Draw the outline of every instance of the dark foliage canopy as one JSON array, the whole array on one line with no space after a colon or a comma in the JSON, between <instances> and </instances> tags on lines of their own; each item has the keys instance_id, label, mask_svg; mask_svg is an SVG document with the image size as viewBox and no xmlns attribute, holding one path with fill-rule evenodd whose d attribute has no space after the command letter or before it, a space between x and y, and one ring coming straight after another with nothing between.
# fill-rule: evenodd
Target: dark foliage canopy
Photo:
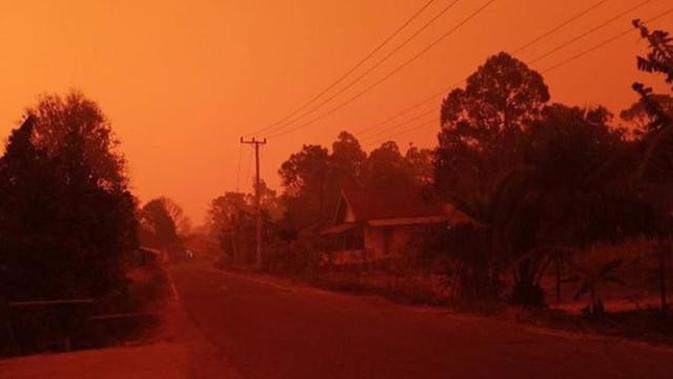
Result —
<instances>
[{"instance_id":1,"label":"dark foliage canopy","mask_svg":"<svg viewBox=\"0 0 673 379\"><path fill-rule=\"evenodd\" d=\"M123 270L124 259L137 245L134 198L128 190L123 157L114 149L117 145L108 122L96 104L79 93L74 92L63 98L53 95L43 97L20 127L13 131L8 141L4 155L0 160L0 267L1 295L8 298L51 298L85 296L104 296L124 291L125 281Z\"/></svg>"}]
</instances>

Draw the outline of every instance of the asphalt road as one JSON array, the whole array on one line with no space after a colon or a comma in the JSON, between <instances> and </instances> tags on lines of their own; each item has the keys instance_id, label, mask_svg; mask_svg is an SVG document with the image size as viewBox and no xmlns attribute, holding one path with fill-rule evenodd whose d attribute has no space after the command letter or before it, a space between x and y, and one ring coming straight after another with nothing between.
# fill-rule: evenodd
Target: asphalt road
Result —
<instances>
[{"instance_id":1,"label":"asphalt road","mask_svg":"<svg viewBox=\"0 0 673 379\"><path fill-rule=\"evenodd\" d=\"M251 277L218 271L202 265L173 267L172 274L182 305L193 322L214 346L243 376L251 378L565 378L673 378L673 350L607 338L583 337L536 329L486 318L455 314L429 309L405 307L372 297L357 297L302 288L280 286Z\"/></svg>"}]
</instances>

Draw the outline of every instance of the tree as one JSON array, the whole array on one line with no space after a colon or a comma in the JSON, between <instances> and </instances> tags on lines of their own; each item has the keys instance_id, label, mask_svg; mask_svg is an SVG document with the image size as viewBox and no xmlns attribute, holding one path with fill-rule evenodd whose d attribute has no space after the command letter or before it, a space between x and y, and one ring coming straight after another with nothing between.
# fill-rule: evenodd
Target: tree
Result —
<instances>
[{"instance_id":1,"label":"tree","mask_svg":"<svg viewBox=\"0 0 673 379\"><path fill-rule=\"evenodd\" d=\"M254 240L254 210L247 200L245 194L236 192L229 192L212 200L208 212L208 222L210 233L219 243L220 247L225 255L229 257L233 262L240 263L244 261L244 257L251 254L251 247Z\"/></svg>"},{"instance_id":2,"label":"tree","mask_svg":"<svg viewBox=\"0 0 673 379\"><path fill-rule=\"evenodd\" d=\"M652 94L648 99L643 98L631 105L628 109L624 110L620 113L620 118L625 121L633 124L634 128L634 133L636 137L640 137L647 132L650 125L655 122L654 115L647 111L653 101L655 103L655 107L660 108L663 113L673 114L673 96L662 94Z\"/></svg>"},{"instance_id":3,"label":"tree","mask_svg":"<svg viewBox=\"0 0 673 379\"><path fill-rule=\"evenodd\" d=\"M161 197L160 199L163 203L168 213L175 224L177 235L183 238L189 234L192 229L192 225L191 221L184 213L183 208L174 201L166 197Z\"/></svg>"},{"instance_id":4,"label":"tree","mask_svg":"<svg viewBox=\"0 0 673 379\"><path fill-rule=\"evenodd\" d=\"M396 143L392 141L388 141L383 143L380 147L372 151L366 161L363 176L363 183L366 188L384 189L394 187L408 187L415 184L415 180L410 171L410 168Z\"/></svg>"},{"instance_id":5,"label":"tree","mask_svg":"<svg viewBox=\"0 0 673 379\"><path fill-rule=\"evenodd\" d=\"M540 280L545 269L558 251L573 247L584 247L596 241L617 240L642 233L650 223L651 209L626 187L629 147L621 131L608 126L610 115L603 107L591 109L572 108L556 104L545 109L542 120L532 123L528 132L530 143L525 165L502 183L496 199L493 220L494 241L500 246L509 266L514 262L515 285L512 298L516 303L533 305L544 301Z\"/></svg>"},{"instance_id":6,"label":"tree","mask_svg":"<svg viewBox=\"0 0 673 379\"><path fill-rule=\"evenodd\" d=\"M208 228L210 234L219 244L224 256L235 263L252 263L255 258L256 222L255 197L252 193L228 192L212 200L208 212ZM276 192L268 188L264 181L260 182L261 206L265 246L267 247L278 239L276 222L283 216L283 206L276 195ZM268 256L269 252L265 247L264 254Z\"/></svg>"},{"instance_id":7,"label":"tree","mask_svg":"<svg viewBox=\"0 0 673 379\"><path fill-rule=\"evenodd\" d=\"M531 121L539 119L542 111L549 99L548 89L541 75L530 69L522 62L505 53L500 53L491 57L468 78L465 89L454 89L443 102L441 110L441 131L438 137L439 145L436 153L435 180L439 190L445 192L471 193L478 197L482 197L489 193L505 173L512 167L521 163L525 143L523 133Z\"/></svg>"},{"instance_id":8,"label":"tree","mask_svg":"<svg viewBox=\"0 0 673 379\"><path fill-rule=\"evenodd\" d=\"M52 158L72 146L73 138L80 138L83 162L92 172L100 186L124 190L128 184L124 157L116 151L120 142L115 138L109 122L97 104L84 96L81 92L73 91L64 97L57 95L45 95L41 97L36 107L28 110L28 114L33 114L37 121L34 128L33 141L36 147L44 149L47 153Z\"/></svg>"},{"instance_id":9,"label":"tree","mask_svg":"<svg viewBox=\"0 0 673 379\"><path fill-rule=\"evenodd\" d=\"M116 149L118 145L109 123L98 106L78 92L72 92L64 98L54 95L43 96L22 126L13 131L0 162L0 263L2 286L14 298L55 298L84 296L103 297L123 293L125 289L124 262L129 253L137 247L135 208L135 200L128 190L123 157Z\"/></svg>"},{"instance_id":10,"label":"tree","mask_svg":"<svg viewBox=\"0 0 673 379\"><path fill-rule=\"evenodd\" d=\"M673 41L668 32L660 30L650 31L645 24L638 19L635 19L632 24L641 32L641 37L648 41L650 49L646 57L637 56L637 66L639 70L652 73L657 73L665 75L666 82L670 84L673 83Z\"/></svg>"},{"instance_id":11,"label":"tree","mask_svg":"<svg viewBox=\"0 0 673 379\"><path fill-rule=\"evenodd\" d=\"M266 215L272 220L277 220L283 217L285 209L278 196L276 191L269 188L264 180L260 180L260 206L264 215ZM250 193L245 196L246 203L253 207L254 204L254 193Z\"/></svg>"},{"instance_id":12,"label":"tree","mask_svg":"<svg viewBox=\"0 0 673 379\"><path fill-rule=\"evenodd\" d=\"M349 181L354 182L361 176L364 163L368 155L363 151L359 142L353 135L343 130L338 136L337 140L332 145L332 151L330 155L330 168L332 173L336 175L335 182L344 182Z\"/></svg>"},{"instance_id":13,"label":"tree","mask_svg":"<svg viewBox=\"0 0 673 379\"><path fill-rule=\"evenodd\" d=\"M302 227L322 220L326 214L326 182L329 175L329 153L327 149L318 145L304 145L300 151L291 155L288 161L284 162L279 171L286 201L287 211L292 224L298 227Z\"/></svg>"},{"instance_id":14,"label":"tree","mask_svg":"<svg viewBox=\"0 0 673 379\"><path fill-rule=\"evenodd\" d=\"M642 197L647 199L655 206L663 211L664 215L659 218L657 227L660 249L659 257L660 275L660 288L661 308L664 312L668 309L667 298L667 268L670 257L671 224L670 209L671 200L670 196L673 179L673 115L670 109L653 94L652 89L641 83L635 82L632 87L640 96L640 102L650 119L645 132L638 141L641 148L641 155L639 164L634 177L634 181ZM641 36L649 42L649 51L646 57L637 57L637 65L639 69L646 72L664 74L667 84L673 84L673 44L668 32L659 30L651 31L639 20L634 20L633 25L641 31Z\"/></svg>"},{"instance_id":15,"label":"tree","mask_svg":"<svg viewBox=\"0 0 673 379\"><path fill-rule=\"evenodd\" d=\"M525 156L529 143L526 133L533 122L540 120L549 97L548 89L541 75L505 52L491 57L468 78L465 89L454 89L442 103L441 116L441 130L438 136L439 145L435 153L434 169L435 187L441 195L488 229L491 236L489 252L484 257L492 262L486 265L476 261L480 265L464 272L475 272L482 267L488 267L493 276L497 274L493 266L506 267L530 250L532 241L522 231L512 235L500 231L516 224L515 219L522 224L520 231L533 224L533 217L524 211L514 188L527 186L530 169L525 164ZM524 300L539 303L541 299L539 287L530 278L530 259L525 259L517 264L524 275L515 275L515 281L527 292L533 293ZM488 285L497 280L487 279L479 281ZM515 217L511 211L516 211L520 214Z\"/></svg>"},{"instance_id":16,"label":"tree","mask_svg":"<svg viewBox=\"0 0 673 379\"><path fill-rule=\"evenodd\" d=\"M140 211L140 234L141 242L147 246L173 253L176 248L180 249L181 240L178 234L176 222L174 214L177 210L171 206L175 204L163 197L151 200L145 204Z\"/></svg>"},{"instance_id":17,"label":"tree","mask_svg":"<svg viewBox=\"0 0 673 379\"><path fill-rule=\"evenodd\" d=\"M434 159L433 150L425 148L420 149L412 145L410 145L405 155L405 158L410 174L418 185L429 185L433 183L434 177L434 164L433 157Z\"/></svg>"}]
</instances>

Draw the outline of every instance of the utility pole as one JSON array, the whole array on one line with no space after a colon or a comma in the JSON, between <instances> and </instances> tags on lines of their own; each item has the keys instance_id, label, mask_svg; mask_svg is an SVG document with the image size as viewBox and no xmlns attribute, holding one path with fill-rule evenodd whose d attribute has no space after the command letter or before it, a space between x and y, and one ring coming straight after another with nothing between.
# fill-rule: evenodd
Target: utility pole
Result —
<instances>
[{"instance_id":1,"label":"utility pole","mask_svg":"<svg viewBox=\"0 0 673 379\"><path fill-rule=\"evenodd\" d=\"M261 269L263 264L262 257L262 217L260 201L261 201L260 186L259 148L259 145L266 145L266 138L261 140L253 138L250 140L244 140L241 136L240 143L252 145L255 151L256 170L255 189L256 226L256 265L258 269Z\"/></svg>"}]
</instances>

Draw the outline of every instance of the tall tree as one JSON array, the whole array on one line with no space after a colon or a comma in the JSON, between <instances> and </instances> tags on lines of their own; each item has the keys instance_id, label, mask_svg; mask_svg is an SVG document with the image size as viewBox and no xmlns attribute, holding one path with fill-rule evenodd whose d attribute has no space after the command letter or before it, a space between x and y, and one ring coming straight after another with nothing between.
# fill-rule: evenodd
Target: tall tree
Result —
<instances>
[{"instance_id":1,"label":"tall tree","mask_svg":"<svg viewBox=\"0 0 673 379\"><path fill-rule=\"evenodd\" d=\"M180 238L178 234L176 222L169 206L173 204L163 197L151 200L145 204L140 211L141 242L147 246L163 250L168 250L173 248L180 244Z\"/></svg>"},{"instance_id":2,"label":"tall tree","mask_svg":"<svg viewBox=\"0 0 673 379\"><path fill-rule=\"evenodd\" d=\"M300 151L291 155L289 159L281 165L279 173L284 188L288 215L292 220L292 224L298 227L303 227L321 221L326 215L326 183L329 176L329 153L327 149L318 145L304 145Z\"/></svg>"},{"instance_id":3,"label":"tall tree","mask_svg":"<svg viewBox=\"0 0 673 379\"><path fill-rule=\"evenodd\" d=\"M218 241L221 251L235 263L252 263L255 258L256 225L255 214L255 196L250 193L246 194L238 192L229 192L212 200L208 212L208 226L211 237ZM264 238L266 247L277 239L275 223L283 216L283 207L274 190L270 190L263 181L260 183L261 205ZM264 254L268 255L269 251L264 250Z\"/></svg>"},{"instance_id":4,"label":"tall tree","mask_svg":"<svg viewBox=\"0 0 673 379\"><path fill-rule=\"evenodd\" d=\"M527 143L525 133L532 122L542 117L542 112L549 98L548 89L541 75L530 69L523 63L504 52L491 57L468 78L466 88L453 90L442 103L441 114L441 130L438 136L439 145L435 152L434 169L434 183L438 192L479 222L492 228L495 220L495 213L504 182L518 181L525 169L523 165ZM488 260L497 260L497 254L503 255L497 242L493 241L484 259L474 262L482 267L489 266L482 263ZM483 281L488 287L493 279L487 278ZM476 268L465 273L480 271Z\"/></svg>"},{"instance_id":5,"label":"tall tree","mask_svg":"<svg viewBox=\"0 0 673 379\"><path fill-rule=\"evenodd\" d=\"M13 132L0 163L0 270L6 270L0 277L3 288L9 289L12 297L27 298L45 298L79 296L105 296L125 289L123 263L129 252L137 246L136 234L135 201L128 189L123 157L115 150L118 143L114 138L110 125L98 106L76 91L63 98L53 95L42 97L37 106L29 111L31 115L21 127Z\"/></svg>"},{"instance_id":6,"label":"tall tree","mask_svg":"<svg viewBox=\"0 0 673 379\"><path fill-rule=\"evenodd\" d=\"M34 128L33 141L37 147L43 148L52 158L62 152L71 145L74 137L80 139L83 162L92 172L99 185L121 190L125 189L128 183L124 157L117 150L119 142L115 137L109 122L97 104L84 96L81 92L73 91L63 97L56 95L43 95L37 105L27 111L35 116L37 121Z\"/></svg>"},{"instance_id":7,"label":"tall tree","mask_svg":"<svg viewBox=\"0 0 673 379\"><path fill-rule=\"evenodd\" d=\"M208 212L208 223L211 235L219 242L220 248L225 255L230 257L233 262L239 263L243 263L245 256L252 255L252 244L254 240L254 210L246 198L246 194L237 192L229 192L212 200Z\"/></svg>"},{"instance_id":8,"label":"tall tree","mask_svg":"<svg viewBox=\"0 0 673 379\"><path fill-rule=\"evenodd\" d=\"M673 97L665 94L652 94L646 98L642 98L620 113L620 118L625 121L632 124L634 133L636 137L641 137L648 132L649 127L655 120L655 115L650 113L648 109L653 105L664 113L673 114Z\"/></svg>"},{"instance_id":9,"label":"tall tree","mask_svg":"<svg viewBox=\"0 0 673 379\"><path fill-rule=\"evenodd\" d=\"M438 188L443 191L466 193L482 196L490 192L504 173L515 165L521 163L525 143L523 133L531 121L539 119L542 111L549 99L548 89L541 75L530 69L522 62L505 53L500 53L491 57L468 78L466 88L453 90L443 102L441 110L441 131L438 137L439 145L436 153L437 157L435 178Z\"/></svg>"},{"instance_id":10,"label":"tall tree","mask_svg":"<svg viewBox=\"0 0 673 379\"><path fill-rule=\"evenodd\" d=\"M365 163L365 169L363 175L363 181L366 188L383 189L394 187L409 187L414 185L415 181L411 173L410 168L396 143L392 141L388 141L383 143L379 148L372 150Z\"/></svg>"},{"instance_id":11,"label":"tall tree","mask_svg":"<svg viewBox=\"0 0 673 379\"><path fill-rule=\"evenodd\" d=\"M420 148L411 145L405 154L405 158L410 174L419 185L428 185L433 183L434 177L434 157L432 149Z\"/></svg>"},{"instance_id":12,"label":"tall tree","mask_svg":"<svg viewBox=\"0 0 673 379\"><path fill-rule=\"evenodd\" d=\"M363 151L359 142L353 135L343 130L338 136L337 140L332 145L332 151L330 155L330 165L332 173L337 176L334 181L349 181L354 182L360 177L363 165L368 155Z\"/></svg>"},{"instance_id":13,"label":"tall tree","mask_svg":"<svg viewBox=\"0 0 673 379\"><path fill-rule=\"evenodd\" d=\"M181 237L185 237L191 232L192 226L191 220L185 215L183 210L181 206L171 199L166 197L161 197L160 199L164 204L164 206L173 221L175 225L177 234Z\"/></svg>"},{"instance_id":14,"label":"tall tree","mask_svg":"<svg viewBox=\"0 0 673 379\"><path fill-rule=\"evenodd\" d=\"M661 244L659 258L661 310L667 311L668 305L668 287L667 282L671 245L671 226L673 222L670 217L673 206L672 190L673 178L673 114L662 102L658 101L651 88L637 82L632 87L640 96L640 100L650 119L645 132L638 141L641 148L641 155L639 165L635 177L635 182L640 192L641 197L646 198L659 209L663 210L665 217L661 217L658 230ZM664 75L667 83L673 86L673 41L668 32L660 30L651 31L639 20L634 20L633 25L641 31L641 36L649 42L649 51L646 57L637 57L637 65L640 70Z\"/></svg>"}]
</instances>

